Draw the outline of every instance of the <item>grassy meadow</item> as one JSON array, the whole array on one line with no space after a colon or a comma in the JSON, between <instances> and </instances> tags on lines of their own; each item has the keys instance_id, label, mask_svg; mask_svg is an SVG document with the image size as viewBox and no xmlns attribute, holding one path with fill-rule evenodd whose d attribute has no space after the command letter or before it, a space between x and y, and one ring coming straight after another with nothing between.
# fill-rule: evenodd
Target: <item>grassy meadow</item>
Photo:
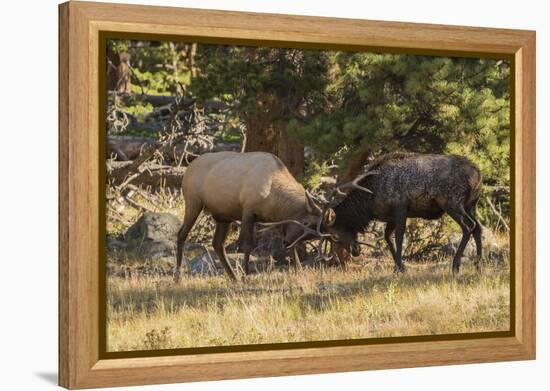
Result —
<instances>
[{"instance_id":1,"label":"grassy meadow","mask_svg":"<svg viewBox=\"0 0 550 391\"><path fill-rule=\"evenodd\" d=\"M375 241L376 232L362 239L381 246L381 252L364 247L362 256L351 260L348 270L318 265L297 271L281 266L247 276L240 282L232 282L225 276L189 276L184 273L179 284L173 283L174 256L149 260L137 259L130 252L110 253L107 259L107 351L122 351L328 340L461 333L508 330L510 315L509 259L507 249L508 239L505 234L492 234L487 228L485 243L494 242L503 255L502 263L487 259L478 273L471 259L464 255L460 274L454 277L451 272L451 255L442 255L406 263L407 273L394 274L394 263L382 240ZM456 233L459 227L448 219L443 219L444 239L437 237L437 224L411 219L406 239L408 255L431 243L444 243L449 234ZM135 198L149 210L183 216L185 207L182 198L160 193L153 199ZM189 242L209 247L213 232L210 217L202 214L190 235ZM107 231L112 235L123 235L127 227L110 216L107 220ZM125 221L136 221L141 215L133 208L118 208ZM238 229L232 228L226 244L237 241ZM185 255L188 260L199 254L189 249ZM228 254L232 260L242 259L242 254ZM415 240L408 240L416 233Z\"/></svg>"},{"instance_id":2,"label":"grassy meadow","mask_svg":"<svg viewBox=\"0 0 550 391\"><path fill-rule=\"evenodd\" d=\"M107 176L106 207L107 253L107 351L123 351L461 333L508 330L510 326L510 287L509 238L511 209L510 178L514 163L510 159L510 62L506 59L490 59L203 44L190 42L112 40L107 42ZM274 152L306 189L321 199L329 197L336 184L386 152L454 154L466 157L479 168L484 180L476 213L483 227L484 265L479 273L470 258L475 251L467 248L459 276L451 275L451 259L462 236L460 227L448 215L434 221L408 219L403 254L408 269L406 273L394 274L394 263L383 240L384 224L375 222L366 228L361 256L350 262L349 270L313 264L314 251L309 251L309 266L297 271L287 270L280 237L266 235L252 254L260 272L233 283L225 275L207 276L194 268L211 249L215 221L203 212L187 237L185 255L190 266L178 285L173 280L175 238L186 211L181 186L186 167L200 154L225 150ZM239 223L233 223L225 243L230 254L237 248ZM462 183L448 183L445 200L454 198L452 193ZM394 191L408 193L410 189L400 188ZM357 216L365 213L357 206Z\"/></svg>"},{"instance_id":3,"label":"grassy meadow","mask_svg":"<svg viewBox=\"0 0 550 391\"><path fill-rule=\"evenodd\" d=\"M107 278L107 351L121 351L326 340L497 331L509 330L510 308L509 269L508 262L498 265L491 263L484 264L481 273L465 258L459 277L450 273L450 258L434 263L409 263L407 273L393 274L393 261L387 258L356 261L345 271L335 267L305 268L301 271L274 271L246 276L243 282L233 283L226 276L201 277L183 277L181 284L174 284L170 275L119 277L112 275Z\"/></svg>"}]
</instances>

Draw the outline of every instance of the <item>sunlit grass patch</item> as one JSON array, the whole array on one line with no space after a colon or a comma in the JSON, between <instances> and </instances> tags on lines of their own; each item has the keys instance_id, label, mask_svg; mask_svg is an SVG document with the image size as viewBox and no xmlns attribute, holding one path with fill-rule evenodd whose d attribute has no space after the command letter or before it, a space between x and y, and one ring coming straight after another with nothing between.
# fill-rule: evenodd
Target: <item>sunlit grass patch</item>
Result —
<instances>
[{"instance_id":1,"label":"sunlit grass patch","mask_svg":"<svg viewBox=\"0 0 550 391\"><path fill-rule=\"evenodd\" d=\"M290 342L475 332L509 330L509 266L486 265L481 273L466 262L459 276L452 276L448 263L411 265L406 274L394 274L391 261L372 261L346 272L336 268L305 269L299 273L280 271L250 275L241 282L233 283L224 276L208 277L186 277L176 286L170 276L152 276L125 278L110 276L108 280L108 351L116 351Z\"/></svg>"}]
</instances>

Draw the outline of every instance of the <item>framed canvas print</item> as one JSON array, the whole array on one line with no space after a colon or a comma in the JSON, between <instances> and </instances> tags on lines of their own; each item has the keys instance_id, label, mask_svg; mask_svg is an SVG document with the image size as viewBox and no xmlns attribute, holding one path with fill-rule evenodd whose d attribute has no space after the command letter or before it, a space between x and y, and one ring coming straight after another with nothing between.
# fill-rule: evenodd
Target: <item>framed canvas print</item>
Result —
<instances>
[{"instance_id":1,"label":"framed canvas print","mask_svg":"<svg viewBox=\"0 0 550 391\"><path fill-rule=\"evenodd\" d=\"M535 359L535 32L528 31L80 2L59 5L60 155L59 160L60 386L82 388L530 359Z\"/></svg>"}]
</instances>

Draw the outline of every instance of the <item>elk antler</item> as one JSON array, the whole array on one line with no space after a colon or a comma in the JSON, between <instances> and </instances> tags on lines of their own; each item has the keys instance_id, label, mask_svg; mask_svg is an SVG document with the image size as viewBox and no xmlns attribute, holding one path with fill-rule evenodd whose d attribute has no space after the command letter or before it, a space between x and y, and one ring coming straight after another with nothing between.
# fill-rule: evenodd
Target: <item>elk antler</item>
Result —
<instances>
[{"instance_id":1,"label":"elk antler","mask_svg":"<svg viewBox=\"0 0 550 391\"><path fill-rule=\"evenodd\" d=\"M340 202L336 202L337 196L347 196L352 190L356 189L367 192L372 194L372 191L369 189L360 185L359 186L359 182L365 178L372 175L376 175L380 172L376 171L368 171L358 176L351 181L334 188L330 193L328 197L324 202L320 220L319 220L317 229L320 231L320 227L326 219L329 209L334 207Z\"/></svg>"},{"instance_id":2,"label":"elk antler","mask_svg":"<svg viewBox=\"0 0 550 391\"><path fill-rule=\"evenodd\" d=\"M314 230L308 227L304 224L296 220L290 219L288 220L284 220L276 222L262 223L257 223L262 226L266 227L261 229L257 232L265 232L275 227L287 224L294 224L298 225L303 229L303 233L296 239L292 243L286 246L288 250L292 248L305 237L310 233L316 237L330 237L331 235L320 232L320 224L316 225L319 229Z\"/></svg>"},{"instance_id":3,"label":"elk antler","mask_svg":"<svg viewBox=\"0 0 550 391\"><path fill-rule=\"evenodd\" d=\"M350 182L347 182L333 189L328 198L328 204L330 208L335 206L335 200L336 196L347 196L351 191L355 189L367 192L372 194L373 192L369 189L363 186L359 185L360 181L369 176L379 174L379 171L368 171L358 176Z\"/></svg>"},{"instance_id":4,"label":"elk antler","mask_svg":"<svg viewBox=\"0 0 550 391\"><path fill-rule=\"evenodd\" d=\"M351 191L355 189L367 192L372 194L371 190L359 184L360 181L369 176L378 174L378 171L367 171L352 180L334 188L330 193L326 200L324 201L320 220L319 218L316 230L321 235L321 226L326 220L330 209L338 205L337 198L348 195ZM317 258L326 261L333 259L336 255L332 245L339 241L338 236L331 234L322 234L325 236L319 236L319 243L317 247L318 254ZM327 255L326 246L330 242L331 246L330 255Z\"/></svg>"},{"instance_id":5,"label":"elk antler","mask_svg":"<svg viewBox=\"0 0 550 391\"><path fill-rule=\"evenodd\" d=\"M368 176L378 174L378 171L369 171L360 175L353 180L343 184L333 189L329 195L328 199L322 200L323 208L319 208L321 212L321 215L317 222L315 230L308 227L304 224L296 220L290 219L276 222L262 223L257 223L264 227L257 232L265 232L275 227L287 224L295 224L300 226L303 230L302 234L285 248L292 249L304 238L308 235L312 235L319 240L318 244L315 246L317 251L317 259L320 260L328 261L337 256L332 245L339 241L335 235L328 233L322 233L321 228L331 207L337 206L335 200L337 196L346 196L354 189L364 191L372 194L372 191L367 188L360 185L359 182ZM327 245L331 243L330 255L327 254ZM308 201L314 198L311 194L307 193Z\"/></svg>"}]
</instances>

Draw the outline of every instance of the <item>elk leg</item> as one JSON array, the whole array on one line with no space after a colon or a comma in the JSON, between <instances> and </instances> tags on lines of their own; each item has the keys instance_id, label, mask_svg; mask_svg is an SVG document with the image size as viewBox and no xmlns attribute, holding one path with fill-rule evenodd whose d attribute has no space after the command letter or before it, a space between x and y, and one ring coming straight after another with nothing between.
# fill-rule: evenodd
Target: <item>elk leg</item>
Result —
<instances>
[{"instance_id":1,"label":"elk leg","mask_svg":"<svg viewBox=\"0 0 550 391\"><path fill-rule=\"evenodd\" d=\"M395 256L394 260L397 273L398 272L404 272L405 268L402 262L402 252L403 242L406 225L406 212L403 210L396 211L394 223L395 225L395 237L396 243Z\"/></svg>"},{"instance_id":2,"label":"elk leg","mask_svg":"<svg viewBox=\"0 0 550 391\"><path fill-rule=\"evenodd\" d=\"M394 263L396 260L396 251L393 243L391 238L391 234L394 232L395 228L395 224L392 222L388 222L386 225L384 233L384 238L387 244L393 259L394 259Z\"/></svg>"},{"instance_id":3,"label":"elk leg","mask_svg":"<svg viewBox=\"0 0 550 391\"><path fill-rule=\"evenodd\" d=\"M224 243L228 233L230 223L226 222L222 222L216 221L216 227L213 239L213 247L229 277L234 280L237 280L235 273L227 259L227 255L225 249Z\"/></svg>"},{"instance_id":4,"label":"elk leg","mask_svg":"<svg viewBox=\"0 0 550 391\"><path fill-rule=\"evenodd\" d=\"M475 222L475 227L472 233L473 236L475 241L476 245L477 256L480 257L482 256L482 227L478 219L477 220L476 205L475 203L470 209L469 213L469 217Z\"/></svg>"},{"instance_id":5,"label":"elk leg","mask_svg":"<svg viewBox=\"0 0 550 391\"><path fill-rule=\"evenodd\" d=\"M190 201L186 201L186 206L184 218L184 222L177 234L177 238L176 259L176 267L174 275L174 280L176 283L180 281L181 277L181 273L183 257L183 253L184 245L188 235L196 221L203 207L201 203L194 203Z\"/></svg>"},{"instance_id":6,"label":"elk leg","mask_svg":"<svg viewBox=\"0 0 550 391\"><path fill-rule=\"evenodd\" d=\"M475 226L472 232L472 236L473 236L476 246L476 256L475 265L478 272L482 271L481 270L482 254L482 245L481 240L482 230L481 226L477 220L476 218L475 220Z\"/></svg>"},{"instance_id":7,"label":"elk leg","mask_svg":"<svg viewBox=\"0 0 550 391\"><path fill-rule=\"evenodd\" d=\"M476 244L476 253L478 257L482 257L482 229L481 225L477 219L474 219L475 223L475 227L472 232L473 237Z\"/></svg>"},{"instance_id":8,"label":"elk leg","mask_svg":"<svg viewBox=\"0 0 550 391\"><path fill-rule=\"evenodd\" d=\"M466 212L463 209L459 211L453 210L448 210L447 212L460 226L462 230L463 235L453 259L452 267L453 273L458 273L460 268L461 258L463 254L465 248L469 240L474 229L476 224L473 219L470 218Z\"/></svg>"},{"instance_id":9,"label":"elk leg","mask_svg":"<svg viewBox=\"0 0 550 391\"><path fill-rule=\"evenodd\" d=\"M476 205L475 202L470 209L468 215L474 222L475 226L472 232L473 237L476 245L476 253L477 257L476 262L476 266L479 270L482 257L482 227L476 215Z\"/></svg>"},{"instance_id":10,"label":"elk leg","mask_svg":"<svg viewBox=\"0 0 550 391\"><path fill-rule=\"evenodd\" d=\"M253 214L248 213L244 213L242 220L241 232L242 242L242 249L244 253L244 263L245 273L248 275L250 272L249 266L249 262L250 254L254 247L255 241L254 228L255 230L255 218Z\"/></svg>"}]
</instances>

